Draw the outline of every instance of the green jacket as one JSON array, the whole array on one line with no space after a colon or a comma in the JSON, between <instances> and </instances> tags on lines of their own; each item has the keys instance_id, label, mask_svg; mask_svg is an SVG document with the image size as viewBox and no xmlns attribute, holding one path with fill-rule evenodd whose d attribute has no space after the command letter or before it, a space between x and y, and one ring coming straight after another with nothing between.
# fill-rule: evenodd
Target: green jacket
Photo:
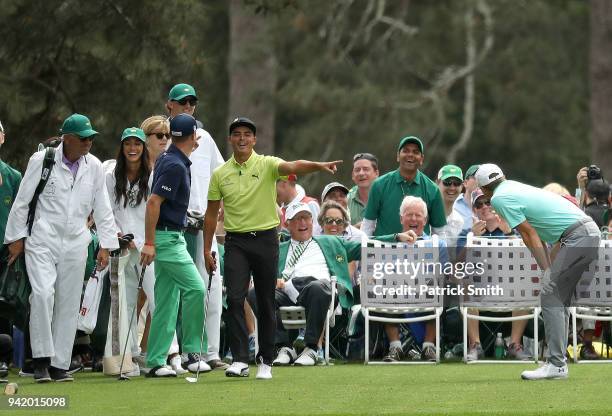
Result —
<instances>
[{"instance_id":1,"label":"green jacket","mask_svg":"<svg viewBox=\"0 0 612 416\"><path fill-rule=\"evenodd\" d=\"M349 241L336 236L322 235L312 237L319 245L322 251L326 261L330 275L337 278L338 291L340 303L343 308L350 308L353 304L353 289L350 275L348 269L348 263L356 260L360 260L361 256L361 241ZM280 243L279 253L278 272L279 279L286 264L290 241Z\"/></svg>"}]
</instances>

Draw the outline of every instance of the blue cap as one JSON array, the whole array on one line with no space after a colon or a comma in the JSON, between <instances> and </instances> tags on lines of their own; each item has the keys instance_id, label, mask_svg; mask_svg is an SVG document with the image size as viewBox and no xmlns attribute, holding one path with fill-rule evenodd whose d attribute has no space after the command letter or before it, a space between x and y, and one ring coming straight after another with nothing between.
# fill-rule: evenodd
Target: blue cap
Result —
<instances>
[{"instance_id":1,"label":"blue cap","mask_svg":"<svg viewBox=\"0 0 612 416\"><path fill-rule=\"evenodd\" d=\"M173 117L170 121L170 132L171 136L176 137L186 137L191 135L195 133L197 126L196 119L190 115L183 113Z\"/></svg>"}]
</instances>

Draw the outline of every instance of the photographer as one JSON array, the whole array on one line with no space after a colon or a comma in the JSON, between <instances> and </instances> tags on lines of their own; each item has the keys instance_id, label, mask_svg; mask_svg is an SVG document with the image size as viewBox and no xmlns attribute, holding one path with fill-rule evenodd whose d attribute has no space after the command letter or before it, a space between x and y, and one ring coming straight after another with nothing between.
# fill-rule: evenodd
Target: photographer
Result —
<instances>
[{"instance_id":1,"label":"photographer","mask_svg":"<svg viewBox=\"0 0 612 416\"><path fill-rule=\"evenodd\" d=\"M592 218L596 223L598 227L606 226L604 218L609 208L608 200L610 192L609 185L604 179L600 168L592 164L591 166L580 169L577 175L578 184L580 191L580 205L584 212Z\"/></svg>"}]
</instances>

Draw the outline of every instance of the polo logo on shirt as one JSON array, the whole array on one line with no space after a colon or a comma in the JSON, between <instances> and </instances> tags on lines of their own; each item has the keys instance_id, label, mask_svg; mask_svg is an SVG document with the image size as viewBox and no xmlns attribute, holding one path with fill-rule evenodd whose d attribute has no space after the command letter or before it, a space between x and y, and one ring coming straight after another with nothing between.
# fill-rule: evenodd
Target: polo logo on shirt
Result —
<instances>
[{"instance_id":1,"label":"polo logo on shirt","mask_svg":"<svg viewBox=\"0 0 612 416\"><path fill-rule=\"evenodd\" d=\"M341 255L336 255L336 261L339 263L343 263L345 260L343 256Z\"/></svg>"},{"instance_id":2,"label":"polo logo on shirt","mask_svg":"<svg viewBox=\"0 0 612 416\"><path fill-rule=\"evenodd\" d=\"M173 191L172 190L171 188L165 185L162 185L161 188L166 191L169 192Z\"/></svg>"},{"instance_id":3,"label":"polo logo on shirt","mask_svg":"<svg viewBox=\"0 0 612 416\"><path fill-rule=\"evenodd\" d=\"M250 175L254 178L258 179L259 181L259 176L255 174Z\"/></svg>"},{"instance_id":4,"label":"polo logo on shirt","mask_svg":"<svg viewBox=\"0 0 612 416\"><path fill-rule=\"evenodd\" d=\"M12 201L12 197L10 196L5 196L4 201L3 201L6 206L9 206L10 205Z\"/></svg>"}]
</instances>

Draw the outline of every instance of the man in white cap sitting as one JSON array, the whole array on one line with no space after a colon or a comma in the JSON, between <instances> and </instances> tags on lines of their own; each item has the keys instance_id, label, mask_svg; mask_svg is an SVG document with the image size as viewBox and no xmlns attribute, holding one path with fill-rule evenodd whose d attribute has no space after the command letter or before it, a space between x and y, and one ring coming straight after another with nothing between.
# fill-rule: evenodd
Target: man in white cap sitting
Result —
<instances>
[{"instance_id":1,"label":"man in white cap sitting","mask_svg":"<svg viewBox=\"0 0 612 416\"><path fill-rule=\"evenodd\" d=\"M321 346L321 336L331 299L331 291L330 276L336 276L340 305L344 308L351 308L353 301L353 291L347 263L361 258L361 242L349 240L329 235L313 236L313 218L308 205L303 203L289 205L286 212L286 223L292 240L281 243L279 253L278 276L275 297L276 307L302 305L306 311L306 328L304 340L306 347L298 358L294 349L290 347L288 334L284 328L277 312L276 345L281 348L273 365L289 365L314 366L317 361L317 351ZM414 242L417 238L414 232L410 231L397 236L402 241ZM254 288L249 293L249 301L257 315Z\"/></svg>"}]
</instances>

